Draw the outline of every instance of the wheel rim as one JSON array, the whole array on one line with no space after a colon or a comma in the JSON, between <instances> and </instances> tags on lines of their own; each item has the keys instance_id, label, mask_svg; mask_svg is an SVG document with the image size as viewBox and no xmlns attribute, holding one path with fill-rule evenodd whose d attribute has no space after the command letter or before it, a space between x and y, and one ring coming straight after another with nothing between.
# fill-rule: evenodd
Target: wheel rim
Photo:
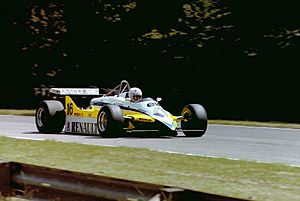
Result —
<instances>
[{"instance_id":1,"label":"wheel rim","mask_svg":"<svg viewBox=\"0 0 300 201\"><path fill-rule=\"evenodd\" d=\"M104 132L106 130L107 126L107 115L106 113L102 111L99 115L98 122L98 124L100 132Z\"/></svg>"},{"instance_id":2,"label":"wheel rim","mask_svg":"<svg viewBox=\"0 0 300 201\"><path fill-rule=\"evenodd\" d=\"M192 114L191 110L187 108L185 108L184 112L183 110L183 115L185 118L189 118Z\"/></svg>"},{"instance_id":3,"label":"wheel rim","mask_svg":"<svg viewBox=\"0 0 300 201\"><path fill-rule=\"evenodd\" d=\"M44 108L39 108L37 112L37 124L39 127L43 127L45 120L46 116L45 118L45 112Z\"/></svg>"},{"instance_id":4,"label":"wheel rim","mask_svg":"<svg viewBox=\"0 0 300 201\"><path fill-rule=\"evenodd\" d=\"M187 108L186 107L182 113L182 116L185 118L181 121L184 123L188 122L191 118L192 114L192 112Z\"/></svg>"},{"instance_id":5,"label":"wheel rim","mask_svg":"<svg viewBox=\"0 0 300 201\"><path fill-rule=\"evenodd\" d=\"M182 111L182 115L184 118L185 119L181 120L181 124L183 129L186 129L190 127L190 125L191 121L190 123L193 113L192 115L192 111L188 108L184 108L183 113Z\"/></svg>"}]
</instances>

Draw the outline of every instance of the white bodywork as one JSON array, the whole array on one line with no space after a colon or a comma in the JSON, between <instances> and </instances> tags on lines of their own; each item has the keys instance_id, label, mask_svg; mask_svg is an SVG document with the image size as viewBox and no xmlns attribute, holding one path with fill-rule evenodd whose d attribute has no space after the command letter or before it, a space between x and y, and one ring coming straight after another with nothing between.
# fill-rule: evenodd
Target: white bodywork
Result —
<instances>
[{"instance_id":1,"label":"white bodywork","mask_svg":"<svg viewBox=\"0 0 300 201\"><path fill-rule=\"evenodd\" d=\"M48 92L58 95L99 95L99 88L50 88L50 91Z\"/></svg>"},{"instance_id":2,"label":"white bodywork","mask_svg":"<svg viewBox=\"0 0 300 201\"><path fill-rule=\"evenodd\" d=\"M176 130L176 123L173 119L171 114L160 106L158 102L151 98L145 98L138 102L131 102L129 98L123 98L126 96L123 94L118 95L120 96L109 96L91 99L90 105L94 106L97 105L101 106L103 104L110 104L117 105L123 109L126 109L140 112L141 113L145 114L164 124L172 130Z\"/></svg>"}]
</instances>

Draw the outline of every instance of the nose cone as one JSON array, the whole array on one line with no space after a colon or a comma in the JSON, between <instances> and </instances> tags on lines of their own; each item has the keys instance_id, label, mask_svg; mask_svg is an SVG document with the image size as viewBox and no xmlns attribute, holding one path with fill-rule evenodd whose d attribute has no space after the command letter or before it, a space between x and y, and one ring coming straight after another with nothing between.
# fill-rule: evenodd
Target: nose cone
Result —
<instances>
[{"instance_id":1,"label":"nose cone","mask_svg":"<svg viewBox=\"0 0 300 201\"><path fill-rule=\"evenodd\" d=\"M171 130L175 130L177 126L176 122L175 121L174 122L172 118L171 121L165 122L163 122L164 124L168 126Z\"/></svg>"},{"instance_id":2,"label":"nose cone","mask_svg":"<svg viewBox=\"0 0 300 201\"><path fill-rule=\"evenodd\" d=\"M175 130L177 126L175 121L173 119L171 115L166 111L161 108L158 108L154 110L153 117L157 120L161 122L171 129L171 130Z\"/></svg>"}]
</instances>

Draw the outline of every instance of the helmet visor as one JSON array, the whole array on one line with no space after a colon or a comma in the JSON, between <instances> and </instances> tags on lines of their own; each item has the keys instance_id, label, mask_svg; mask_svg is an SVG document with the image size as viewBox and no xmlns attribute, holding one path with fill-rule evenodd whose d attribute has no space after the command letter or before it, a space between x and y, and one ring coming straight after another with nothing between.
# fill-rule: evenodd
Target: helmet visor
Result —
<instances>
[{"instance_id":1,"label":"helmet visor","mask_svg":"<svg viewBox=\"0 0 300 201\"><path fill-rule=\"evenodd\" d=\"M137 101L141 99L141 96L139 95L134 95L133 98L134 101Z\"/></svg>"}]
</instances>

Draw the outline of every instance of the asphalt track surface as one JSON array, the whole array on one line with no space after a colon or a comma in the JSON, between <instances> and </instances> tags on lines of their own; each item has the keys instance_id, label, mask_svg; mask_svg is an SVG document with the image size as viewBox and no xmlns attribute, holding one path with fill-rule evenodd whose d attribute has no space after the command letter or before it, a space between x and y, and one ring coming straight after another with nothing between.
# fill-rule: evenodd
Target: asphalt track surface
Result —
<instances>
[{"instance_id":1,"label":"asphalt track surface","mask_svg":"<svg viewBox=\"0 0 300 201\"><path fill-rule=\"evenodd\" d=\"M208 129L204 136L197 138L186 137L181 133L176 137L167 137L145 138L141 137L105 138L99 136L71 134L39 134L35 126L34 117L20 116L0 115L0 135L21 139L44 140L48 139L65 142L72 142L104 146L121 146L147 148L153 150L203 156L227 158L231 159L255 161L266 163L280 163L300 167L300 129L285 129L277 128L255 127L216 125L208 125Z\"/></svg>"}]
</instances>

